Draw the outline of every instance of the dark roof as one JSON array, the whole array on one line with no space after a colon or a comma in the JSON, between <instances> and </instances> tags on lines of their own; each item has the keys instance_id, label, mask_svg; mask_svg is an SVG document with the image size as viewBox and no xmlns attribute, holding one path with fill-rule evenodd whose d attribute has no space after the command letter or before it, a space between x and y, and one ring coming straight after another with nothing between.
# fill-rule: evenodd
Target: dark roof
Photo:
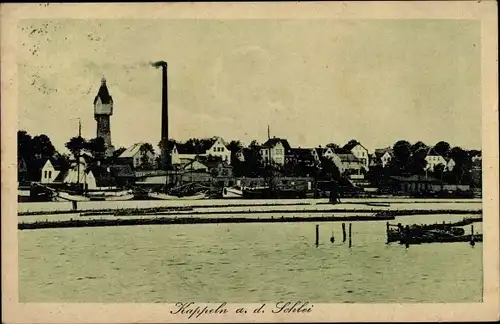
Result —
<instances>
[{"instance_id":1,"label":"dark roof","mask_svg":"<svg viewBox=\"0 0 500 324\"><path fill-rule=\"evenodd\" d=\"M215 138L204 139L200 139L198 143L194 143L194 141L191 145L188 143L175 143L175 147L176 147L179 154L205 154L207 150L211 148L214 145L218 138L214 137Z\"/></svg>"},{"instance_id":2,"label":"dark roof","mask_svg":"<svg viewBox=\"0 0 500 324\"><path fill-rule=\"evenodd\" d=\"M61 183L63 182L65 178L68 173L69 170L61 170L57 176L54 180L54 182L61 182Z\"/></svg>"},{"instance_id":3,"label":"dark roof","mask_svg":"<svg viewBox=\"0 0 500 324\"><path fill-rule=\"evenodd\" d=\"M440 154L438 154L434 148L435 147L430 147L432 148L429 148L427 152L427 156L440 156Z\"/></svg>"},{"instance_id":4,"label":"dark roof","mask_svg":"<svg viewBox=\"0 0 500 324\"><path fill-rule=\"evenodd\" d=\"M315 150L319 158L322 158L324 153L325 153L326 149L325 148L321 148L322 147L318 148L315 148Z\"/></svg>"},{"instance_id":5,"label":"dark roof","mask_svg":"<svg viewBox=\"0 0 500 324\"><path fill-rule=\"evenodd\" d=\"M244 147L237 151L236 155L243 157L243 160L246 160L250 158L252 152L250 148L246 147Z\"/></svg>"},{"instance_id":6,"label":"dark roof","mask_svg":"<svg viewBox=\"0 0 500 324\"><path fill-rule=\"evenodd\" d=\"M113 103L112 97L111 96L106 85L106 81L104 77L101 81L101 85L96 96L94 100L94 104L96 104L97 101L99 97L100 98L102 103L104 104L108 104Z\"/></svg>"},{"instance_id":7,"label":"dark roof","mask_svg":"<svg viewBox=\"0 0 500 324\"><path fill-rule=\"evenodd\" d=\"M355 147L358 145L361 145L362 147L361 143L357 142L353 142L355 143L348 143L342 147L342 149L350 151Z\"/></svg>"},{"instance_id":8,"label":"dark roof","mask_svg":"<svg viewBox=\"0 0 500 324\"><path fill-rule=\"evenodd\" d=\"M354 154L350 153L340 153L342 154L337 154L343 163L344 162L361 162Z\"/></svg>"},{"instance_id":9,"label":"dark roof","mask_svg":"<svg viewBox=\"0 0 500 324\"><path fill-rule=\"evenodd\" d=\"M313 154L312 149L304 148L294 148L290 149L290 154L295 158L299 160L313 160L314 158Z\"/></svg>"},{"instance_id":10,"label":"dark roof","mask_svg":"<svg viewBox=\"0 0 500 324\"><path fill-rule=\"evenodd\" d=\"M392 157L394 153L392 148L390 147L386 147L388 148L375 149L375 150L374 154L376 158L380 159L387 151Z\"/></svg>"},{"instance_id":11,"label":"dark roof","mask_svg":"<svg viewBox=\"0 0 500 324\"><path fill-rule=\"evenodd\" d=\"M269 139L260 147L265 148L271 148L281 142L281 143L286 151L288 151L292 148L291 147L287 140L274 137L274 138Z\"/></svg>"},{"instance_id":12,"label":"dark roof","mask_svg":"<svg viewBox=\"0 0 500 324\"><path fill-rule=\"evenodd\" d=\"M352 154L352 153L350 149L346 149L342 147L343 148L331 149L335 152L333 153L340 154Z\"/></svg>"}]
</instances>

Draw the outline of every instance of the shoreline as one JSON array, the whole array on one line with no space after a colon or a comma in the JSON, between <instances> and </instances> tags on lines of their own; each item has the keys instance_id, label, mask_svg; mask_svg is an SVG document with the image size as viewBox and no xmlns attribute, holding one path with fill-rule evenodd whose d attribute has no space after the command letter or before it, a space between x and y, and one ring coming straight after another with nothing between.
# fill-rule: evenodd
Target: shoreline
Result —
<instances>
[{"instance_id":1,"label":"shoreline","mask_svg":"<svg viewBox=\"0 0 500 324\"><path fill-rule=\"evenodd\" d=\"M335 216L332 211L317 211L316 213L332 214L332 215L312 216L310 212L299 212L291 210L285 212L281 212L281 217L270 216L256 217L247 216L241 217L210 217L209 215L242 214L261 214L278 213L275 211L250 211L230 212L225 213L219 212L207 213L201 212L197 213L167 214L151 214L142 216L134 213L128 215L111 215L111 218L91 218L98 215L92 215L82 216L78 219L68 218L70 219L22 222L18 223L18 230L33 229L56 228L98 227L115 226L165 225L211 224L248 223L306 222L373 221L393 220L397 217L404 216L427 215L440 215L444 214L459 215L475 215L482 214L482 210L429 210L422 209L418 210L402 210L390 211L386 210L372 211L356 211L352 210L348 211L338 210L337 213L357 213L357 215L351 215ZM195 217L192 215L207 215L206 217ZM292 214L296 214L292 216L285 216L282 214Z\"/></svg>"},{"instance_id":2,"label":"shoreline","mask_svg":"<svg viewBox=\"0 0 500 324\"><path fill-rule=\"evenodd\" d=\"M298 217L276 217L256 218L243 217L233 218L211 218L189 217L163 217L127 219L120 218L114 219L75 219L59 221L47 221L24 223L18 223L18 230L42 229L53 228L70 228L93 227L126 226L161 225L181 225L204 224L252 223L279 223L302 222L320 222L363 221L382 221L395 220L394 216L348 216L338 217L334 216Z\"/></svg>"},{"instance_id":3,"label":"shoreline","mask_svg":"<svg viewBox=\"0 0 500 324\"><path fill-rule=\"evenodd\" d=\"M156 200L153 204L157 204L160 206L151 207L147 205L141 206L138 204L146 204L152 201L133 201L113 202L114 207L108 208L88 208L72 209L69 202L59 202L51 204L67 204L68 208L63 209L33 210L19 210L19 203L17 216L53 215L91 213L92 212L98 213L113 212L125 210L155 210L159 211L172 210L188 210L210 208L255 207L301 206L328 205L335 206L324 199L319 199L304 201L300 199L292 200L277 200L270 202L266 202L266 200L254 200L254 203L242 202L242 200L224 200L225 204L212 204L213 200L208 200L160 201ZM385 207L391 207L376 204L413 204L426 203L444 204L448 203L459 204L472 203L481 205L482 201L477 199L453 200L445 199L441 200L415 199L403 199L397 198L393 200L387 199L354 199L346 199L336 206L351 205L364 205L376 208ZM136 206L126 207L120 207L120 205L132 204L132 202L137 202ZM79 206L93 206L87 202L80 202ZM26 207L33 203L25 203L21 206Z\"/></svg>"}]
</instances>

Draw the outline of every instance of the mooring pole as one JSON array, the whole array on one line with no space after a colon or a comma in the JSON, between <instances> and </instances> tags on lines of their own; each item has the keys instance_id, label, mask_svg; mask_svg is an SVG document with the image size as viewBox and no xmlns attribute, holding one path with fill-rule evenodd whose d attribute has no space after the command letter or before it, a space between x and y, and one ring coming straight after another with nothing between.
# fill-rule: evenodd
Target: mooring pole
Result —
<instances>
[{"instance_id":1,"label":"mooring pole","mask_svg":"<svg viewBox=\"0 0 500 324\"><path fill-rule=\"evenodd\" d=\"M471 246L474 246L475 245L474 234L474 226L472 223L471 228L471 238L470 242Z\"/></svg>"},{"instance_id":2,"label":"mooring pole","mask_svg":"<svg viewBox=\"0 0 500 324\"><path fill-rule=\"evenodd\" d=\"M390 243L389 240L389 222L386 222L386 232L387 242L385 243L389 244Z\"/></svg>"},{"instance_id":3,"label":"mooring pole","mask_svg":"<svg viewBox=\"0 0 500 324\"><path fill-rule=\"evenodd\" d=\"M315 245L318 246L319 244L319 226L317 223L316 228L316 238Z\"/></svg>"},{"instance_id":4,"label":"mooring pole","mask_svg":"<svg viewBox=\"0 0 500 324\"><path fill-rule=\"evenodd\" d=\"M353 246L352 245L352 223L349 223L349 247Z\"/></svg>"},{"instance_id":5,"label":"mooring pole","mask_svg":"<svg viewBox=\"0 0 500 324\"><path fill-rule=\"evenodd\" d=\"M332 229L332 234L330 240L331 243L334 243L335 239L334 237L334 233Z\"/></svg>"},{"instance_id":6,"label":"mooring pole","mask_svg":"<svg viewBox=\"0 0 500 324\"><path fill-rule=\"evenodd\" d=\"M404 230L404 234L405 246L407 248L409 248L409 225L406 225Z\"/></svg>"},{"instance_id":7,"label":"mooring pole","mask_svg":"<svg viewBox=\"0 0 500 324\"><path fill-rule=\"evenodd\" d=\"M342 230L343 238L342 242L345 242L346 240L346 232L345 223L342 223Z\"/></svg>"}]
</instances>

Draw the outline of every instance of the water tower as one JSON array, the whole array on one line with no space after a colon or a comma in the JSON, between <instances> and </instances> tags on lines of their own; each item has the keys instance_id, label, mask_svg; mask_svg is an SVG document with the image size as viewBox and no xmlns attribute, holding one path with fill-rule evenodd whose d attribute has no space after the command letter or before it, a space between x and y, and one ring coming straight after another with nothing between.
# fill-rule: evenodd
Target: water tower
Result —
<instances>
[{"instance_id":1,"label":"water tower","mask_svg":"<svg viewBox=\"0 0 500 324\"><path fill-rule=\"evenodd\" d=\"M105 152L106 156L110 156L114 153L114 148L112 145L111 138L110 117L113 113L113 100L108 90L106 83L106 79L103 77L101 80L101 85L97 94L94 100L94 117L97 123L97 137L103 138L106 150Z\"/></svg>"}]
</instances>

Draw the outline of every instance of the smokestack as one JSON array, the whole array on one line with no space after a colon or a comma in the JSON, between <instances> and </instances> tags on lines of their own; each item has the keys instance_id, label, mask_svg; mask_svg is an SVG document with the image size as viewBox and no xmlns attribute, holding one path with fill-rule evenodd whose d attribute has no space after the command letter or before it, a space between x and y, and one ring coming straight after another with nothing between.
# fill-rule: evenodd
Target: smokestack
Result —
<instances>
[{"instance_id":1,"label":"smokestack","mask_svg":"<svg viewBox=\"0 0 500 324\"><path fill-rule=\"evenodd\" d=\"M163 145L162 152L163 160L162 162L164 171L165 170L169 169L171 163L170 159L170 155L168 151L168 90L167 67L167 62L163 61L159 61L150 64L156 68L162 68L162 105L161 138Z\"/></svg>"}]
</instances>

